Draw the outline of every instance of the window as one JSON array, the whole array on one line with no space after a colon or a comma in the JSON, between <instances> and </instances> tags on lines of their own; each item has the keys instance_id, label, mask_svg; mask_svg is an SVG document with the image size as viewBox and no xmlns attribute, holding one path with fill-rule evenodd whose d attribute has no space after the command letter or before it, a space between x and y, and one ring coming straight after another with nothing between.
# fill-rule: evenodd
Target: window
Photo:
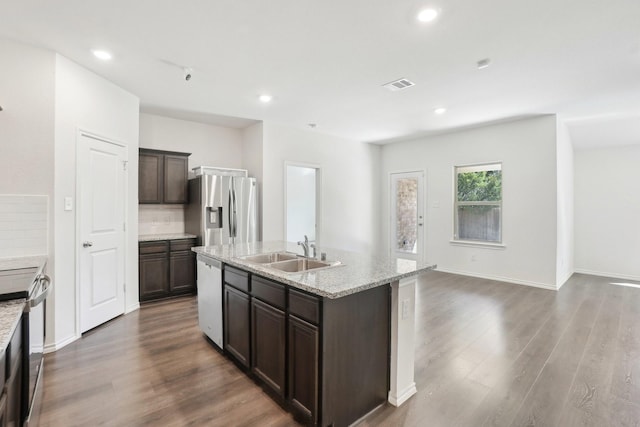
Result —
<instances>
[{"instance_id":1,"label":"window","mask_svg":"<svg viewBox=\"0 0 640 427\"><path fill-rule=\"evenodd\" d=\"M455 211L454 240L461 241L468 241L484 243L502 243L502 163L497 163L480 165L462 166L455 167L455 183L456 193L454 211Z\"/></svg>"}]
</instances>

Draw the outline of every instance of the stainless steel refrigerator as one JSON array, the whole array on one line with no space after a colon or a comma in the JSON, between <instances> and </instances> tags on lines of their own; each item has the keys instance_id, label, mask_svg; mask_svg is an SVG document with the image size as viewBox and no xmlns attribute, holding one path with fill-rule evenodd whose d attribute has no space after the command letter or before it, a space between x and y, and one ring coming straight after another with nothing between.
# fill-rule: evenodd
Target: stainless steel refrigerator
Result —
<instances>
[{"instance_id":1,"label":"stainless steel refrigerator","mask_svg":"<svg viewBox=\"0 0 640 427\"><path fill-rule=\"evenodd\" d=\"M201 175L189 180L190 201L185 213L185 232L198 235L198 245L207 246L222 244L255 242L257 238L257 194L256 179L237 176Z\"/></svg>"}]
</instances>

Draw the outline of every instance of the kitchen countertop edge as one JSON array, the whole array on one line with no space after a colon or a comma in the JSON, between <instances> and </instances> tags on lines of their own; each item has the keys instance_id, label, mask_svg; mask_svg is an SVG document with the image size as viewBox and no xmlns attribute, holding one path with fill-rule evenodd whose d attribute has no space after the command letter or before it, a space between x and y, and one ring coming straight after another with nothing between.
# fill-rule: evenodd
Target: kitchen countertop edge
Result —
<instances>
[{"instance_id":1,"label":"kitchen countertop edge","mask_svg":"<svg viewBox=\"0 0 640 427\"><path fill-rule=\"evenodd\" d=\"M433 269L436 265L426 265L419 267L414 270L405 272L398 272L373 279L361 278L360 282L354 285L335 292L328 291L294 279L290 274L284 273L280 273L267 267L262 267L258 264L247 262L238 257L233 257L216 254L206 250L209 247L192 247L193 252L219 261L234 267L240 268L250 272L291 286L306 291L315 295L331 299L335 299L343 297L397 281L409 277L418 275L423 272ZM264 253L273 252L273 250L257 251L256 253ZM331 269L338 269L345 266L336 266ZM306 273L300 273L294 276L304 275Z\"/></svg>"},{"instance_id":2,"label":"kitchen countertop edge","mask_svg":"<svg viewBox=\"0 0 640 427\"><path fill-rule=\"evenodd\" d=\"M197 236L192 234L186 233L167 233L163 234L156 234L138 235L138 242L160 241L167 240L193 239L197 238Z\"/></svg>"},{"instance_id":3,"label":"kitchen countertop edge","mask_svg":"<svg viewBox=\"0 0 640 427\"><path fill-rule=\"evenodd\" d=\"M19 299L0 302L0 351L4 352L6 349L21 318L27 301L23 298Z\"/></svg>"}]
</instances>

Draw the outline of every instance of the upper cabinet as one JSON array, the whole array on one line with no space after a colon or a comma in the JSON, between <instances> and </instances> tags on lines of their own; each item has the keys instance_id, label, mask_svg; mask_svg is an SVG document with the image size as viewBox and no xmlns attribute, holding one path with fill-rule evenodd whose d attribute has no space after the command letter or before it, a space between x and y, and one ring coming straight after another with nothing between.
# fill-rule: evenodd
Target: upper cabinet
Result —
<instances>
[{"instance_id":1,"label":"upper cabinet","mask_svg":"<svg viewBox=\"0 0 640 427\"><path fill-rule=\"evenodd\" d=\"M188 204L188 157L191 153L183 153L139 148L139 204Z\"/></svg>"}]
</instances>

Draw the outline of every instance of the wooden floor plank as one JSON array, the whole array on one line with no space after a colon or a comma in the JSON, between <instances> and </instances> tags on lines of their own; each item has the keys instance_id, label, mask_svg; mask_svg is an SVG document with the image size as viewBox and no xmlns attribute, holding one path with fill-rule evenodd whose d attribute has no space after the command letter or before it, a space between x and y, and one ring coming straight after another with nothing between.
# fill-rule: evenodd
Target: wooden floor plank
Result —
<instances>
[{"instance_id":1,"label":"wooden floor plank","mask_svg":"<svg viewBox=\"0 0 640 427\"><path fill-rule=\"evenodd\" d=\"M416 383L419 392L399 408L386 404L361 422L361 426L453 427L524 425L589 425L640 426L640 289L611 285L611 279L576 274L557 292L432 271L419 279L416 309ZM44 396L41 426L294 426L299 425L257 385L204 339L197 325L197 305L194 298L186 298L147 306L95 329L62 350L45 356Z\"/></svg>"}]
</instances>

